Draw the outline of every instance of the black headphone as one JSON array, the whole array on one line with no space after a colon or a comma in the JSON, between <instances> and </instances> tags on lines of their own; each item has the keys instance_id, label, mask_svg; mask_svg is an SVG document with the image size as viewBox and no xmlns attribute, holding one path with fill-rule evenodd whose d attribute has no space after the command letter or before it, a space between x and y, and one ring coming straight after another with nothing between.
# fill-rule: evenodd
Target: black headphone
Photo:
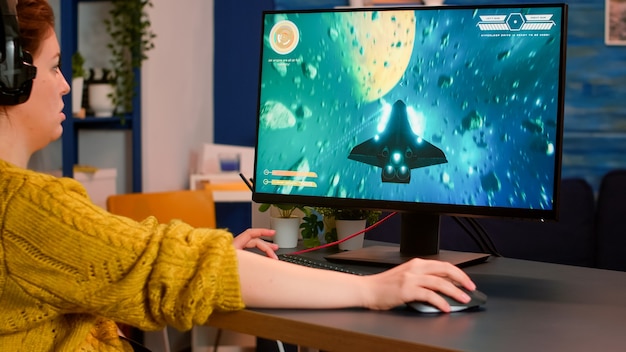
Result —
<instances>
[{"instance_id":1,"label":"black headphone","mask_svg":"<svg viewBox=\"0 0 626 352\"><path fill-rule=\"evenodd\" d=\"M32 56L29 53L22 50L19 39L19 30L16 11L17 0L0 0L0 7L2 24L0 27L0 38L4 38L5 45L0 45L0 105L15 105L23 103L28 100L32 89L32 84L36 74L36 68L33 64Z\"/></svg>"}]
</instances>

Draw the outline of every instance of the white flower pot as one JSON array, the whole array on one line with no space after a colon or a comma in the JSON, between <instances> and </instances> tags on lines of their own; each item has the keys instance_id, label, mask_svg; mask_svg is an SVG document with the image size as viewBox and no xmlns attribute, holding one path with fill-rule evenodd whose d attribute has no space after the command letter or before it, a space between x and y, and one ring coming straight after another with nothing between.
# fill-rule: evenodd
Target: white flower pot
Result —
<instances>
[{"instance_id":1,"label":"white flower pot","mask_svg":"<svg viewBox=\"0 0 626 352\"><path fill-rule=\"evenodd\" d=\"M95 83L93 84L89 84L89 104L94 113L95 117L112 117L115 107L112 100L111 95L113 94L114 88L112 84L106 83Z\"/></svg>"},{"instance_id":2,"label":"white flower pot","mask_svg":"<svg viewBox=\"0 0 626 352\"><path fill-rule=\"evenodd\" d=\"M298 240L299 236L299 232L300 218L296 217L285 218L275 217L270 217L270 227L275 230L275 234L273 237L273 242L279 246L279 248L293 248L297 247Z\"/></svg>"},{"instance_id":3,"label":"white flower pot","mask_svg":"<svg viewBox=\"0 0 626 352\"><path fill-rule=\"evenodd\" d=\"M336 227L338 240L341 240L348 237L353 234L363 230L366 226L366 220L365 219L361 220L335 220ZM363 248L365 232L344 242L339 243L339 250L351 250Z\"/></svg>"}]
</instances>

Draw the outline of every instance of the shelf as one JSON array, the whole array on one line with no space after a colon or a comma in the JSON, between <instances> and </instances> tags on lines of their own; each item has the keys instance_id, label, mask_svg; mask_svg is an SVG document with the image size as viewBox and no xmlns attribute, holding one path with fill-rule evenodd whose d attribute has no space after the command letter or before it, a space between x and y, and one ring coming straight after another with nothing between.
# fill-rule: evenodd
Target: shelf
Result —
<instances>
[{"instance_id":1,"label":"shelf","mask_svg":"<svg viewBox=\"0 0 626 352\"><path fill-rule=\"evenodd\" d=\"M83 119L77 118L73 118L73 124L77 127L81 129L99 129L122 130L132 130L134 121L132 117L125 117L124 121L119 117L98 117L88 116Z\"/></svg>"},{"instance_id":2,"label":"shelf","mask_svg":"<svg viewBox=\"0 0 626 352\"><path fill-rule=\"evenodd\" d=\"M62 136L62 171L64 177L73 177L73 166L80 163L78 159L78 139L80 130L107 130L130 131L132 136L130 159L132 184L132 192L142 192L141 128L141 94L140 87L138 84L135 89L135 96L133 100L133 112L125 115L123 120L119 117L110 117L98 118L91 116L81 119L72 117L71 93L63 97L65 105L63 110L67 118L63 123L64 132ZM108 0L60 0L60 22L61 26L59 39L61 44L61 69L68 81L72 82L71 57L78 49L78 3L94 2ZM141 83L141 71L136 69L135 76L136 81ZM117 175L122 178L126 175Z\"/></svg>"},{"instance_id":3,"label":"shelf","mask_svg":"<svg viewBox=\"0 0 626 352\"><path fill-rule=\"evenodd\" d=\"M201 189L208 187L212 190L215 203L216 202L252 202L252 193L241 179L238 173L232 173L208 174L194 174L190 175L190 190Z\"/></svg>"}]
</instances>

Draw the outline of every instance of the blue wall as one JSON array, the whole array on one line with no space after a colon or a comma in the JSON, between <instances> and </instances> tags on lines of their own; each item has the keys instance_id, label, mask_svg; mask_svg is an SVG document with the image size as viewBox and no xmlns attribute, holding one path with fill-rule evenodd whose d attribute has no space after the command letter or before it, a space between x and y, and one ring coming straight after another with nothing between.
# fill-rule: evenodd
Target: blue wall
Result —
<instances>
[{"instance_id":1,"label":"blue wall","mask_svg":"<svg viewBox=\"0 0 626 352\"><path fill-rule=\"evenodd\" d=\"M569 8L567 75L563 153L563 177L584 177L597 189L601 178L608 170L626 167L626 46L606 46L604 42L604 0L568 0ZM215 142L220 143L237 144L253 146L255 141L257 91L261 20L261 10L288 7L311 7L312 0L277 0L247 1L244 11L242 3L228 0L215 0L215 44ZM447 4L487 4L495 1L475 0L471 1L447 0ZM345 0L327 0L322 3L346 4ZM529 1L517 0L516 3L549 2L553 1Z\"/></svg>"},{"instance_id":2,"label":"blue wall","mask_svg":"<svg viewBox=\"0 0 626 352\"><path fill-rule=\"evenodd\" d=\"M605 9L603 0L581 1L570 1L570 6L567 67L567 82L565 106L565 126L563 161L563 176L582 176L592 184L596 190L602 176L612 168L626 168L626 80L626 46L605 46L604 41L604 19Z\"/></svg>"},{"instance_id":3,"label":"blue wall","mask_svg":"<svg viewBox=\"0 0 626 352\"><path fill-rule=\"evenodd\" d=\"M254 146L256 130L256 111L261 24L261 14L263 10L273 9L274 5L273 0L249 0L245 1L215 0L214 5L215 30L214 85L214 143ZM217 227L227 228L234 234L240 233L251 226L251 215L249 203L221 203L216 205Z\"/></svg>"},{"instance_id":4,"label":"blue wall","mask_svg":"<svg viewBox=\"0 0 626 352\"><path fill-rule=\"evenodd\" d=\"M259 57L261 45L261 16L263 10L270 10L274 8L274 0L249 0L245 1L215 0L214 7L215 26L214 89L214 143L254 146L256 130L256 108L257 98Z\"/></svg>"}]
</instances>

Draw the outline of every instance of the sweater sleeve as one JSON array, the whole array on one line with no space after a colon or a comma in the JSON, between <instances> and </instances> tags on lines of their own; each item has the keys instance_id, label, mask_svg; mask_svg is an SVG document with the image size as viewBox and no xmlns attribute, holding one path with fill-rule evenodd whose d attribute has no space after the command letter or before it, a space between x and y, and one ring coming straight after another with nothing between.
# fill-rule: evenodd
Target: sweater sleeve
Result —
<instances>
[{"instance_id":1,"label":"sweater sleeve","mask_svg":"<svg viewBox=\"0 0 626 352\"><path fill-rule=\"evenodd\" d=\"M16 286L15 290L21 292L50 314L90 314L109 318L148 330L160 328L167 324L182 330L190 329L194 324L204 324L213 310L235 310L243 308L237 271L237 262L231 234L227 231L212 229L196 229L180 221L160 224L152 217L139 222L111 214L92 204L79 183L71 179L53 179L47 178L11 183L4 211L3 246L6 260L7 280Z\"/></svg>"}]
</instances>

